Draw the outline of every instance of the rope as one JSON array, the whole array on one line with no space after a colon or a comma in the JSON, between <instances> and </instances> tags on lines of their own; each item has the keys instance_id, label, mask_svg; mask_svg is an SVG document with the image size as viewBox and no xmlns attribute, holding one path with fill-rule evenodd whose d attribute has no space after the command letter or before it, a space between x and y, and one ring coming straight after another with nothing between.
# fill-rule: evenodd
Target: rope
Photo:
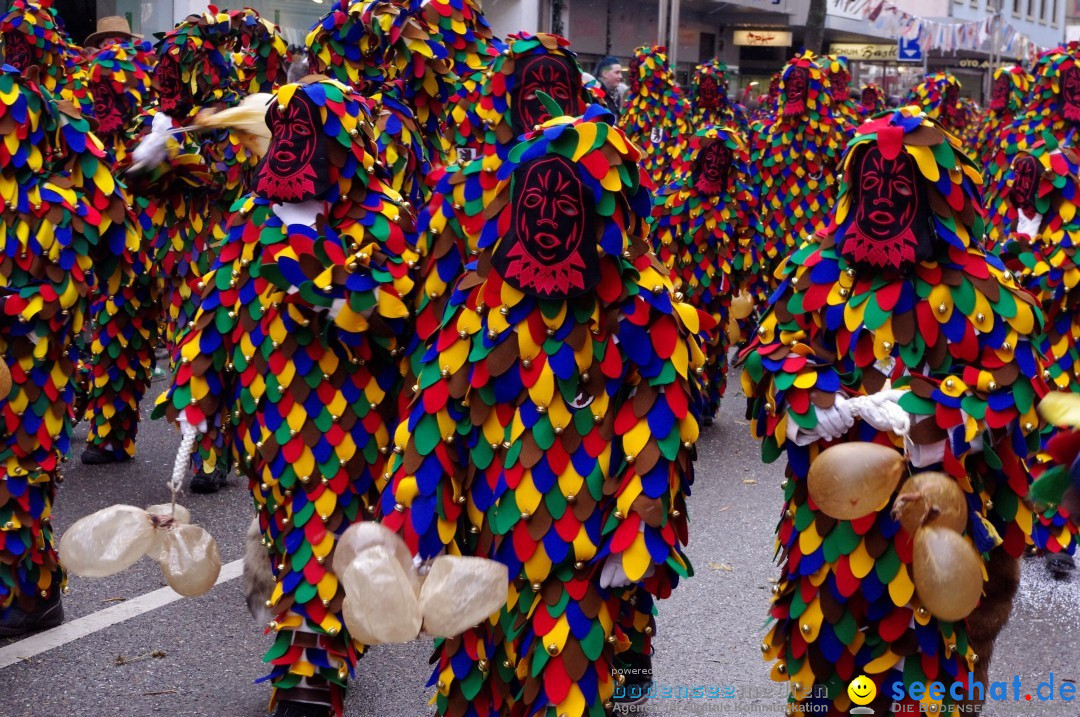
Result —
<instances>
[{"instance_id":1,"label":"rope","mask_svg":"<svg viewBox=\"0 0 1080 717\"><path fill-rule=\"evenodd\" d=\"M175 514L176 498L181 489L184 477L187 472L191 456L198 433L196 428L186 421L181 421L180 426L182 434L182 439L176 457L173 468L172 476L168 484L171 492L173 509Z\"/></svg>"},{"instance_id":2,"label":"rope","mask_svg":"<svg viewBox=\"0 0 1080 717\"><path fill-rule=\"evenodd\" d=\"M888 424L897 435L906 438L911 428L909 414L899 406L898 402L880 397L880 394L872 394L848 399L844 406L852 416L873 420L879 424Z\"/></svg>"}]
</instances>

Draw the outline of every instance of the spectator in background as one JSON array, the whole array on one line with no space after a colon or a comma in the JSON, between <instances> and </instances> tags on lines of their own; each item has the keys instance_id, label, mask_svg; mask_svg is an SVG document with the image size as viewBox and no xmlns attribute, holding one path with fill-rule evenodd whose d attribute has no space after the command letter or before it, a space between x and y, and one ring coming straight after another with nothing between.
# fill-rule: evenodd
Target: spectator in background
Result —
<instances>
[{"instance_id":1,"label":"spectator in background","mask_svg":"<svg viewBox=\"0 0 1080 717\"><path fill-rule=\"evenodd\" d=\"M623 80L621 62L614 56L605 56L597 62L594 74L605 90L606 96L605 102L608 109L618 117L621 111L621 90L620 86Z\"/></svg>"}]
</instances>

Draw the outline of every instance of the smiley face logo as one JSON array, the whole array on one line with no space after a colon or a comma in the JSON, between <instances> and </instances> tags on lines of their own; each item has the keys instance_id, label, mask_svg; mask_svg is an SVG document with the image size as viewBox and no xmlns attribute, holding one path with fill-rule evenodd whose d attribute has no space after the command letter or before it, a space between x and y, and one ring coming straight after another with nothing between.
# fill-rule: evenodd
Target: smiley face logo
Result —
<instances>
[{"instance_id":1,"label":"smiley face logo","mask_svg":"<svg viewBox=\"0 0 1080 717\"><path fill-rule=\"evenodd\" d=\"M867 705L876 697L877 689L875 683L865 675L861 675L849 684L847 691L851 701L857 705Z\"/></svg>"}]
</instances>

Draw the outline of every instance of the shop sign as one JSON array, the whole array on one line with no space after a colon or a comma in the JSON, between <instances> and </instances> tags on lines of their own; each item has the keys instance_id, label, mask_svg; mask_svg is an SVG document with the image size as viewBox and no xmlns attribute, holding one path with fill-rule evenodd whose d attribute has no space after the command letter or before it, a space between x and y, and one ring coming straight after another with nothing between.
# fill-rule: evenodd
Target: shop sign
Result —
<instances>
[{"instance_id":1,"label":"shop sign","mask_svg":"<svg viewBox=\"0 0 1080 717\"><path fill-rule=\"evenodd\" d=\"M830 43L829 48L829 54L844 56L851 60L874 61L885 61L898 60L898 44L842 43Z\"/></svg>"},{"instance_id":2,"label":"shop sign","mask_svg":"<svg viewBox=\"0 0 1080 717\"><path fill-rule=\"evenodd\" d=\"M734 44L738 46L767 47L788 47L792 45L792 33L788 31L765 29L761 30L739 30L734 32Z\"/></svg>"}]
</instances>

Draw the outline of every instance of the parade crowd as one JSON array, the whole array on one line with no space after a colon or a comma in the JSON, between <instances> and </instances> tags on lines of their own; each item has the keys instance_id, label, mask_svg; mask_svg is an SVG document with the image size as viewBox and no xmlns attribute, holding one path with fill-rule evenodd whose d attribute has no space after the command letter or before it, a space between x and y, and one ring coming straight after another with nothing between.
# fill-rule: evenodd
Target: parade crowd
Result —
<instances>
[{"instance_id":1,"label":"parade crowd","mask_svg":"<svg viewBox=\"0 0 1080 717\"><path fill-rule=\"evenodd\" d=\"M190 15L153 43L132 34L122 18L104 18L80 47L68 35L50 0L11 0L0 20L4 64L0 69L0 637L59 626L66 578L50 516L64 462L74 453L88 466L128 461L136 454L141 405L163 349L169 379L151 414L179 426L186 491L216 493L235 471L251 491L255 513L244 563L248 605L274 639L264 658L276 717L341 716L349 679L365 679L361 656L409 621L378 585L413 585L434 643L431 704L440 716L603 717L642 695L666 597L694 571L684 552L698 438L713 422L736 363L763 461L787 461L775 528L779 571L760 648L774 680L788 683L793 708L840 716L855 704L847 686L863 674L877 685L876 709L930 682L986 681L995 639L1009 616L1023 554L1037 551L1060 576L1072 570L1080 486L1080 300L1073 234L1079 235L1080 43L1044 51L1032 66L995 69L989 106L978 108L947 71L926 76L893 108L875 84L852 89L846 58L803 52L787 61L751 110L730 98L726 66L715 60L696 66L687 87L677 84L663 47L641 46L625 64L610 56L585 73L565 39L549 34L494 35L476 0L335 0L292 52L273 23L249 8ZM421 591L446 556L475 558L502 571L496 611L470 625L439 630ZM72 450L75 422L88 424L87 446ZM965 706L947 694L932 702L945 713Z\"/></svg>"}]
</instances>

